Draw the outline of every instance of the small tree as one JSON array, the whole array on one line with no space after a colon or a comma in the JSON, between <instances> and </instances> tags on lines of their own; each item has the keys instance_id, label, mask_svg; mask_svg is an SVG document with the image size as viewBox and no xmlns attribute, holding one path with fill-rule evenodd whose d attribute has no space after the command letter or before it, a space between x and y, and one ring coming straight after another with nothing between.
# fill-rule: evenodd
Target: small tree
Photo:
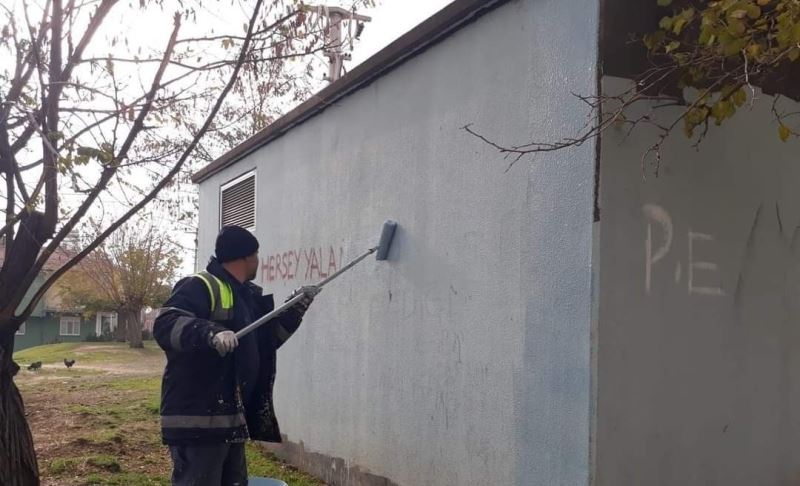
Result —
<instances>
[{"instance_id":1,"label":"small tree","mask_svg":"<svg viewBox=\"0 0 800 486\"><path fill-rule=\"evenodd\" d=\"M141 310L146 307L159 307L166 299L181 261L178 247L168 238L161 234L151 225L135 225L128 224L119 230L79 264L67 273L59 283L61 299L65 305L94 313L106 310L114 310L119 314L118 335L129 343L132 348L142 348L142 333Z\"/></svg>"},{"instance_id":2,"label":"small tree","mask_svg":"<svg viewBox=\"0 0 800 486\"><path fill-rule=\"evenodd\" d=\"M314 53L326 50L324 29L303 8L301 0L238 0L228 8L228 3L197 0L143 0L127 2L116 0L1 0L0 5L0 175L3 179L0 235L6 243L0 278L0 484L14 486L39 484L38 466L21 396L13 379L19 368L12 358L15 331L31 314L37 303L59 278L101 245L106 239L187 172L187 163L198 156L212 158L227 148L219 142L235 143L268 121L270 113L280 112L309 76ZM91 216L102 209L104 198L119 203L122 210L104 212L102 232L47 278L28 303L23 299L67 236L84 227ZM126 27L137 21L145 21L136 35L126 36ZM225 5L219 16L208 10Z\"/></svg>"}]
</instances>

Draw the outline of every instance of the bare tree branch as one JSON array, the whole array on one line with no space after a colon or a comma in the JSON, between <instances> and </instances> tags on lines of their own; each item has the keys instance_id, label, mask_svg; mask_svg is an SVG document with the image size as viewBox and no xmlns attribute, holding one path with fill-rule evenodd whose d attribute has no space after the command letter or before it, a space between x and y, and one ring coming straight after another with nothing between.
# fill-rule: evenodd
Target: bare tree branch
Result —
<instances>
[{"instance_id":1,"label":"bare tree branch","mask_svg":"<svg viewBox=\"0 0 800 486\"><path fill-rule=\"evenodd\" d=\"M113 176L117 169L117 163L107 164L104 169L100 179L69 221L61 228L42 252L20 288L26 289L32 281L31 275L35 278L53 253L63 240L65 236L71 232L77 223L81 220ZM174 28L169 41L165 50L163 61L154 77L151 88L146 98L145 106L140 112L126 140L116 158L117 161L122 160L126 157L128 151L134 142L143 125L157 92L161 87L161 80L168 64L169 58L172 54L180 25L180 17L176 14ZM31 303L38 301L35 297ZM31 312L33 308L29 306Z\"/></svg>"},{"instance_id":2,"label":"bare tree branch","mask_svg":"<svg viewBox=\"0 0 800 486\"><path fill-rule=\"evenodd\" d=\"M91 17L88 25L81 39L63 69L59 66L59 75L56 79L51 76L51 84L48 96L49 100L42 105L45 110L52 102L51 100L59 99L63 88L63 83L69 79L75 66L79 63L84 52L91 42L98 29L99 29L106 17L118 0L102 0L100 4ZM16 155L28 142L28 141L35 131L35 127L29 125L21 135L12 145L12 150ZM60 55L60 43L58 40L62 37L54 37L50 45L59 45L59 57ZM41 44L35 46L38 52ZM55 19L55 14L50 16Z\"/></svg>"},{"instance_id":3,"label":"bare tree branch","mask_svg":"<svg viewBox=\"0 0 800 486\"><path fill-rule=\"evenodd\" d=\"M66 272L105 241L109 236L157 196L160 191L169 184L182 167L212 123L215 117L235 83L246 58L250 45L253 29L262 6L263 0L257 0L253 13L248 24L247 39L242 46L239 58L229 79L211 111L207 116L201 128L195 135L193 139L180 158L166 176L138 203L130 209L120 218L112 224L91 243L51 275L37 291L32 298L30 303L18 317L20 319L25 319L31 314L36 304L53 284ZM171 42L174 47L174 36Z\"/></svg>"}]
</instances>

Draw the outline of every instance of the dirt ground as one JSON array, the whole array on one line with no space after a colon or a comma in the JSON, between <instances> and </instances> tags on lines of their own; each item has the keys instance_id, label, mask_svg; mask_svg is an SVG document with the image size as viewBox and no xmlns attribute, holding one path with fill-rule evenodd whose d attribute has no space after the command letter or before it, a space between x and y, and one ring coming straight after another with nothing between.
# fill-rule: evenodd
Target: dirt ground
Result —
<instances>
[{"instance_id":1,"label":"dirt ground","mask_svg":"<svg viewBox=\"0 0 800 486\"><path fill-rule=\"evenodd\" d=\"M159 413L160 379L164 363L163 355L152 349L131 350L118 345L97 345L93 344L51 349L46 346L25 351L14 357L22 364L40 360L44 363L40 371L21 370L16 379L26 405L26 414L33 434L43 486L111 485L167 485L171 466L167 450L160 442ZM251 475L278 477L293 486L317 486L323 484L262 453L257 447L250 445L247 449ZM78 360L72 369L65 368L60 355Z\"/></svg>"},{"instance_id":2,"label":"dirt ground","mask_svg":"<svg viewBox=\"0 0 800 486\"><path fill-rule=\"evenodd\" d=\"M170 470L169 456L159 442L157 396L163 362L157 355L140 356L136 361L123 362L127 356L121 355L119 361L82 363L80 358L70 371L61 363L45 363L40 371L22 370L17 378L26 406L26 413L33 435L44 485L61 486L81 484L165 484ZM107 351L109 347L95 345L78 348L84 357L98 350Z\"/></svg>"}]
</instances>

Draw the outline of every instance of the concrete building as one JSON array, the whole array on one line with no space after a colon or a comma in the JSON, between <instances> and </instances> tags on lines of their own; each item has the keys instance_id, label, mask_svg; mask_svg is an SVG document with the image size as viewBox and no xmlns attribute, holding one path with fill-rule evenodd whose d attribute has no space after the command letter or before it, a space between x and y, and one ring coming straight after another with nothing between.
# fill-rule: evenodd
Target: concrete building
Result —
<instances>
[{"instance_id":1,"label":"concrete building","mask_svg":"<svg viewBox=\"0 0 800 486\"><path fill-rule=\"evenodd\" d=\"M235 223L253 228L262 243L259 283L281 300L295 287L317 281L375 243L384 218L401 223L388 262L367 261L327 288L318 298L299 332L279 353L275 406L287 440L276 452L335 485L779 485L800 481L800 456L793 451L800 437L800 326L800 276L797 142L780 143L770 117L771 96L761 92L752 110L713 130L697 152L679 133L666 143L660 176L642 172L640 159L655 135L645 128L628 137L611 130L583 145L522 160L506 172L509 161L461 128L469 124L502 144L557 140L578 133L587 121L585 107L570 94L616 93L636 71L638 53L625 47L629 33L658 22L656 3L627 0L455 0L451 5L195 176L200 186L200 261L212 254L214 237L222 224Z\"/></svg>"}]
</instances>

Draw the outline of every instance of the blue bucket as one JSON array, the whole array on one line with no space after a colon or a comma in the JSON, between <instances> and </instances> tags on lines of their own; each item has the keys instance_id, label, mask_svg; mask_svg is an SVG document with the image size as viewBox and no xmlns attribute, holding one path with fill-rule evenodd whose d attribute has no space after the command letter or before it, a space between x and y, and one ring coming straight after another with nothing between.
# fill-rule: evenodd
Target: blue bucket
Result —
<instances>
[{"instance_id":1,"label":"blue bucket","mask_svg":"<svg viewBox=\"0 0 800 486\"><path fill-rule=\"evenodd\" d=\"M288 486L287 483L280 480L267 478L257 477L251 477L248 481L248 486Z\"/></svg>"}]
</instances>

